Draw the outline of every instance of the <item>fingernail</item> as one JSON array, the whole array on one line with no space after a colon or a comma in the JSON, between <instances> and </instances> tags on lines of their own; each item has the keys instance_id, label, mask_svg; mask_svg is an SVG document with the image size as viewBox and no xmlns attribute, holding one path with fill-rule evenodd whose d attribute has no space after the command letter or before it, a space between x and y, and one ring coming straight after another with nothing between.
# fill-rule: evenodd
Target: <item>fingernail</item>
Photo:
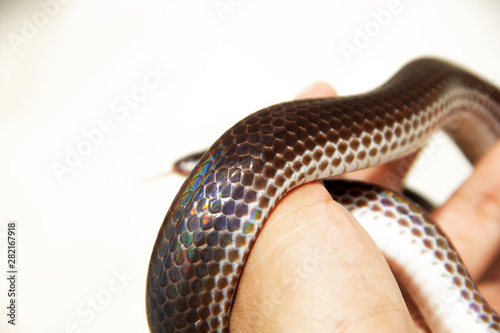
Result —
<instances>
[{"instance_id":1,"label":"fingernail","mask_svg":"<svg viewBox=\"0 0 500 333\"><path fill-rule=\"evenodd\" d=\"M310 84L298 93L295 97L296 99L301 98L305 98L307 97L314 91L317 84L317 82L314 82Z\"/></svg>"},{"instance_id":2,"label":"fingernail","mask_svg":"<svg viewBox=\"0 0 500 333\"><path fill-rule=\"evenodd\" d=\"M333 87L329 84L324 82L314 82L302 90L296 97L296 99L307 98L319 98L332 97L337 96L337 94Z\"/></svg>"}]
</instances>

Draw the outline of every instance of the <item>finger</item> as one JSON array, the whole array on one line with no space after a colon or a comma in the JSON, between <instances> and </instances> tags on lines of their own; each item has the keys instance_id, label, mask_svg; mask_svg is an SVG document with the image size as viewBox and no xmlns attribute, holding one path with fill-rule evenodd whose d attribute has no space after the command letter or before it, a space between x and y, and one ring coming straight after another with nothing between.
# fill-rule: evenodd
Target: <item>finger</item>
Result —
<instances>
[{"instance_id":1,"label":"finger","mask_svg":"<svg viewBox=\"0 0 500 333\"><path fill-rule=\"evenodd\" d=\"M481 293L486 299L491 307L497 311L500 311L500 254L485 274L479 283L478 286Z\"/></svg>"},{"instance_id":2,"label":"finger","mask_svg":"<svg viewBox=\"0 0 500 333\"><path fill-rule=\"evenodd\" d=\"M295 99L319 98L336 97L337 93L333 87L327 83L323 82L314 82L296 95Z\"/></svg>"},{"instance_id":3,"label":"finger","mask_svg":"<svg viewBox=\"0 0 500 333\"><path fill-rule=\"evenodd\" d=\"M319 182L314 182L302 186L290 192L274 209L250 254L239 284L231 318L231 331L292 332L306 331L325 332L335 328L341 331L404 332L415 330L396 282L383 256L363 228L338 204L332 200L329 194Z\"/></svg>"},{"instance_id":4,"label":"finger","mask_svg":"<svg viewBox=\"0 0 500 333\"><path fill-rule=\"evenodd\" d=\"M435 211L433 215L448 235L457 249L473 277L477 279L483 274L498 254L500 249L500 180L498 176L500 161L500 142L499 140L477 164L473 174L459 189L445 205Z\"/></svg>"}]
</instances>

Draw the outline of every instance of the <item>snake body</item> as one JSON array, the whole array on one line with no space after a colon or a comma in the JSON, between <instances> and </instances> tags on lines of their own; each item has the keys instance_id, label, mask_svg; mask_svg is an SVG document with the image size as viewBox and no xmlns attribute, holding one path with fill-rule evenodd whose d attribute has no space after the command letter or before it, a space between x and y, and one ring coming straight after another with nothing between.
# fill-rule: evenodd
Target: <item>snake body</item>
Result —
<instances>
[{"instance_id":1,"label":"snake body","mask_svg":"<svg viewBox=\"0 0 500 333\"><path fill-rule=\"evenodd\" d=\"M228 332L230 312L239 278L250 250L270 211L287 192L301 184L384 163L416 152L437 129L445 129L458 144L471 161L477 160L500 135L500 91L490 84L456 66L434 59L421 59L409 63L384 84L370 93L336 98L298 100L270 106L250 115L237 123L222 135L201 158L175 197L159 231L152 253L147 278L146 304L149 325L152 332ZM359 185L345 184L332 191L335 198L361 217L384 221L370 228L377 234L384 234L383 225L398 228L384 252L389 261L406 263L423 259L422 267L415 265L401 272L417 290L416 302L424 302L423 307L430 308L445 287L456 297L440 303L446 309L437 316L427 315L426 319L434 331L500 332L500 318L486 303L475 288L458 256L444 236L429 220L427 215L408 201L400 205L398 194L385 195L389 190ZM417 271L426 265L439 280L426 280ZM375 201L360 199L360 191L367 191ZM385 211L386 220L366 211ZM404 252L408 257L400 260L398 252ZM450 320L446 311L457 314Z\"/></svg>"}]
</instances>

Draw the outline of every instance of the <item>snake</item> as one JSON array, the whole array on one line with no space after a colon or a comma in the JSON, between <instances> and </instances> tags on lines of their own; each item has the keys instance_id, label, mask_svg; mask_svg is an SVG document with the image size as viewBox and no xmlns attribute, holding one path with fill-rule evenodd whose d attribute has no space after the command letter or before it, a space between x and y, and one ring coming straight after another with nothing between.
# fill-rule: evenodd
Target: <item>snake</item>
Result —
<instances>
[{"instance_id":1,"label":"snake","mask_svg":"<svg viewBox=\"0 0 500 333\"><path fill-rule=\"evenodd\" d=\"M161 225L151 254L146 281L146 312L150 332L229 332L231 309L245 262L257 237L272 209L290 190L302 184L389 162L417 152L437 130L443 130L453 139L471 162L477 161L500 136L500 91L487 81L454 64L435 58L421 58L407 64L382 85L366 93L340 97L296 100L269 106L246 117L227 130L200 158L176 195ZM335 200L344 205L360 222L381 249L397 278L408 282L406 287L433 332L500 332L500 317L481 296L454 247L427 212L412 201L387 188L357 182L339 181L329 190Z\"/></svg>"}]
</instances>

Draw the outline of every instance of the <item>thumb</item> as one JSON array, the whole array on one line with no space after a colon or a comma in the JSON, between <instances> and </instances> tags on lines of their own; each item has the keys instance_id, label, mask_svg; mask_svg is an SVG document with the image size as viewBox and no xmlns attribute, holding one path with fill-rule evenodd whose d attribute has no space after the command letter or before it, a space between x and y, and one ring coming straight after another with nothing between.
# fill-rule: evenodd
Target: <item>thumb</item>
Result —
<instances>
[{"instance_id":1,"label":"thumb","mask_svg":"<svg viewBox=\"0 0 500 333\"><path fill-rule=\"evenodd\" d=\"M302 186L292 191L276 206L256 242L248 259L238 287L230 321L232 331L285 332L305 331L326 332L338 331L347 332L363 331L378 332L398 331L403 332L415 330L396 282L383 256L366 232L345 209L332 200L322 184L314 182Z\"/></svg>"}]
</instances>

